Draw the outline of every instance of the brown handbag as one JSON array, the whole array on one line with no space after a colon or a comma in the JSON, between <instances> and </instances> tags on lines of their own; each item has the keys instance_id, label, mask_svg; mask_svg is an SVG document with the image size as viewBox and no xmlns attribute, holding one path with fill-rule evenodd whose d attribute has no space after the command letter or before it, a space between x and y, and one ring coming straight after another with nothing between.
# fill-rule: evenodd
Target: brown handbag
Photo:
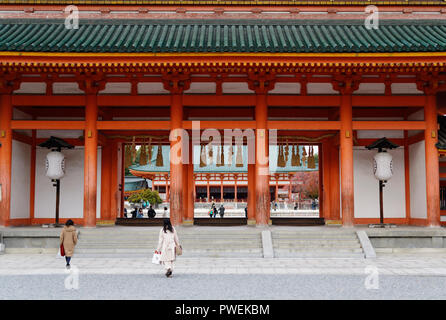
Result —
<instances>
[{"instance_id":1,"label":"brown handbag","mask_svg":"<svg viewBox=\"0 0 446 320\"><path fill-rule=\"evenodd\" d=\"M178 254L178 256L182 255L182 247L179 245L175 247L175 252L177 256Z\"/></svg>"}]
</instances>

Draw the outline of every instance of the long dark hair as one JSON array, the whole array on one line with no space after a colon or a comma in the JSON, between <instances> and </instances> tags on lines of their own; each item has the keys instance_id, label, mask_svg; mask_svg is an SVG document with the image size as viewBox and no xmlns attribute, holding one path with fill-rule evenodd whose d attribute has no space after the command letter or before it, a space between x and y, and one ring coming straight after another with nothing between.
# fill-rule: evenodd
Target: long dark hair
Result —
<instances>
[{"instance_id":1,"label":"long dark hair","mask_svg":"<svg viewBox=\"0 0 446 320\"><path fill-rule=\"evenodd\" d=\"M166 218L168 219L164 219L164 223L163 228L164 232L167 233L166 230L166 229L170 231L171 232L173 232L173 228L171 224L170 219Z\"/></svg>"}]
</instances>

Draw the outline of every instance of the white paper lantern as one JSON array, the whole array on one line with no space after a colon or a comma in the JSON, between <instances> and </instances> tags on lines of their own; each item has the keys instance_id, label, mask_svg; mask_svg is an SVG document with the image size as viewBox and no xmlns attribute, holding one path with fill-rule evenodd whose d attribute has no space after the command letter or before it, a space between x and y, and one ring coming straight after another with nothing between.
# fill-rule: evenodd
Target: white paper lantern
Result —
<instances>
[{"instance_id":1,"label":"white paper lantern","mask_svg":"<svg viewBox=\"0 0 446 320\"><path fill-rule=\"evenodd\" d=\"M374 174L376 178L377 179L381 181L389 180L392 177L393 173L393 156L386 152L378 152L374 157Z\"/></svg>"},{"instance_id":2,"label":"white paper lantern","mask_svg":"<svg viewBox=\"0 0 446 320\"><path fill-rule=\"evenodd\" d=\"M64 176L65 172L65 158L64 156L61 152L53 151L49 153L48 153L46 157L46 176L52 179L56 180L60 179Z\"/></svg>"}]
</instances>

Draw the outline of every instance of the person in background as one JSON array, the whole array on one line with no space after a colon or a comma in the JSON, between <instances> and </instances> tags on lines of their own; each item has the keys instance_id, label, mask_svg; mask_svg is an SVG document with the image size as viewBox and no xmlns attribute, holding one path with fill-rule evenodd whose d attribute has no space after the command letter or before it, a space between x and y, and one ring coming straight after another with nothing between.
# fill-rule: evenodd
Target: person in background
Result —
<instances>
[{"instance_id":1,"label":"person in background","mask_svg":"<svg viewBox=\"0 0 446 320\"><path fill-rule=\"evenodd\" d=\"M248 214L247 205L244 210L245 210L245 218L248 218Z\"/></svg>"},{"instance_id":2,"label":"person in background","mask_svg":"<svg viewBox=\"0 0 446 320\"><path fill-rule=\"evenodd\" d=\"M70 218L66 223L61 232L60 237L60 245L63 245L65 254L66 264L66 268L70 270L70 262L72 257L74 253L74 249L77 243L77 234L76 230L74 226L74 223Z\"/></svg>"},{"instance_id":3,"label":"person in background","mask_svg":"<svg viewBox=\"0 0 446 320\"><path fill-rule=\"evenodd\" d=\"M213 211L213 218L216 218L218 211L215 205L214 204Z\"/></svg>"},{"instance_id":4,"label":"person in background","mask_svg":"<svg viewBox=\"0 0 446 320\"><path fill-rule=\"evenodd\" d=\"M168 218L168 208L166 207L164 207L163 218Z\"/></svg>"},{"instance_id":5,"label":"person in background","mask_svg":"<svg viewBox=\"0 0 446 320\"><path fill-rule=\"evenodd\" d=\"M142 208L139 208L137 215L137 218L143 218L144 217L143 214Z\"/></svg>"},{"instance_id":6,"label":"person in background","mask_svg":"<svg viewBox=\"0 0 446 320\"><path fill-rule=\"evenodd\" d=\"M150 218L154 218L156 215L156 213L152 206L150 205L149 209L148 210L148 217Z\"/></svg>"},{"instance_id":7,"label":"person in background","mask_svg":"<svg viewBox=\"0 0 446 320\"><path fill-rule=\"evenodd\" d=\"M180 246L178 236L175 229L171 224L170 219L164 219L164 223L163 227L160 231L159 236L158 246L155 253L161 253L160 262L164 265L166 272L166 277L171 277L173 270L173 263L176 258L176 250L175 248Z\"/></svg>"},{"instance_id":8,"label":"person in background","mask_svg":"<svg viewBox=\"0 0 446 320\"><path fill-rule=\"evenodd\" d=\"M224 216L225 209L223 205L222 203L219 209L220 218L223 218Z\"/></svg>"}]
</instances>

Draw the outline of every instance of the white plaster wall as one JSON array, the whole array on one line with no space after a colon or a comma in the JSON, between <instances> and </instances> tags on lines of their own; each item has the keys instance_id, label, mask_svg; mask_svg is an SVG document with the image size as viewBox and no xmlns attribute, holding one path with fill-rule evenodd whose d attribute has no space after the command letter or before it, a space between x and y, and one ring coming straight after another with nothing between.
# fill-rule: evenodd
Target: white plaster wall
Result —
<instances>
[{"instance_id":1,"label":"white plaster wall","mask_svg":"<svg viewBox=\"0 0 446 320\"><path fill-rule=\"evenodd\" d=\"M222 86L223 93L230 94L236 94L249 93L253 93L253 91L249 89L248 84L244 82L239 82L241 83L235 82L225 82L227 83L223 83Z\"/></svg>"},{"instance_id":2,"label":"white plaster wall","mask_svg":"<svg viewBox=\"0 0 446 320\"><path fill-rule=\"evenodd\" d=\"M423 92L418 90L416 84L414 83L392 83L391 86L392 94L423 94Z\"/></svg>"},{"instance_id":3,"label":"white plaster wall","mask_svg":"<svg viewBox=\"0 0 446 320\"><path fill-rule=\"evenodd\" d=\"M355 94L384 94L385 90L385 84L383 83L361 83L358 88L354 93Z\"/></svg>"},{"instance_id":4,"label":"white plaster wall","mask_svg":"<svg viewBox=\"0 0 446 320\"><path fill-rule=\"evenodd\" d=\"M84 147L77 147L74 149L61 151L65 155L66 171L65 176L61 179L60 208L60 218L83 218L84 186ZM55 218L55 189L52 185L52 181L45 176L45 164L46 154L50 151L47 149L38 148L36 152L36 165L35 218ZM97 194L97 217L100 218L100 201L101 179L101 148L98 152Z\"/></svg>"},{"instance_id":5,"label":"white plaster wall","mask_svg":"<svg viewBox=\"0 0 446 320\"><path fill-rule=\"evenodd\" d=\"M169 91L165 89L162 83L142 82L144 83L138 83L137 86L138 90L138 94L169 94Z\"/></svg>"},{"instance_id":6,"label":"white plaster wall","mask_svg":"<svg viewBox=\"0 0 446 320\"><path fill-rule=\"evenodd\" d=\"M104 90L100 91L99 94L130 94L131 92L131 83L127 82L108 82L110 83L106 83Z\"/></svg>"},{"instance_id":7,"label":"white plaster wall","mask_svg":"<svg viewBox=\"0 0 446 320\"><path fill-rule=\"evenodd\" d=\"M410 187L411 218L427 218L426 186L426 179L425 156L425 145L424 140L420 142L416 143L409 146Z\"/></svg>"},{"instance_id":8,"label":"white plaster wall","mask_svg":"<svg viewBox=\"0 0 446 320\"><path fill-rule=\"evenodd\" d=\"M353 150L354 164L354 198L355 218L379 218L379 181L374 177L373 170L373 158L376 153L374 150L367 150L363 148ZM383 198L384 214L384 218L405 218L405 188L404 165L404 148L387 151L393 156L393 175L384 188Z\"/></svg>"},{"instance_id":9,"label":"white plaster wall","mask_svg":"<svg viewBox=\"0 0 446 320\"><path fill-rule=\"evenodd\" d=\"M79 89L79 86L77 82L63 82L59 83L53 83L53 93L56 94L84 94L84 92L83 91Z\"/></svg>"},{"instance_id":10,"label":"white plaster wall","mask_svg":"<svg viewBox=\"0 0 446 320\"><path fill-rule=\"evenodd\" d=\"M12 145L12 161L11 204L11 212L10 219L29 218L30 214L29 206L30 192L30 175L31 153L31 146L24 143L13 140Z\"/></svg>"},{"instance_id":11,"label":"white plaster wall","mask_svg":"<svg viewBox=\"0 0 446 320\"><path fill-rule=\"evenodd\" d=\"M46 83L44 82L22 82L19 89L14 91L14 94L45 94L46 92Z\"/></svg>"},{"instance_id":12,"label":"white plaster wall","mask_svg":"<svg viewBox=\"0 0 446 320\"><path fill-rule=\"evenodd\" d=\"M209 94L215 94L216 90L216 84L214 83L203 83L193 82L190 84L190 88L183 93L190 94L200 94L204 93Z\"/></svg>"}]
</instances>

